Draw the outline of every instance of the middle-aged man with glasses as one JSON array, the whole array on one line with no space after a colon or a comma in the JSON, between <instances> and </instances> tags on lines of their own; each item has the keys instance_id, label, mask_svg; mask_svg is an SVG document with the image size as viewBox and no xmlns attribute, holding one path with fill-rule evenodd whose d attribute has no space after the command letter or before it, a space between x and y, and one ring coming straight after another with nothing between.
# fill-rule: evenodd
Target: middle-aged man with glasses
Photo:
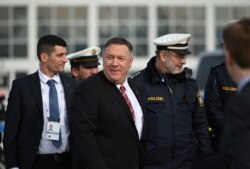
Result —
<instances>
[{"instance_id":1,"label":"middle-aged man with glasses","mask_svg":"<svg viewBox=\"0 0 250 169\"><path fill-rule=\"evenodd\" d=\"M186 63L186 55L190 54L188 43L191 37L191 34L168 34L163 36L159 37L154 40L154 44L156 45L156 56L152 57L148 63L146 68L134 74L131 78L142 88L144 96L144 101L146 105L148 120L146 157L144 165L144 169L187 169L191 168L193 160L197 157L210 151L210 140L208 130L208 124L203 102L199 94L197 84L195 80L191 78L192 73L191 69L183 68Z\"/></svg>"}]
</instances>

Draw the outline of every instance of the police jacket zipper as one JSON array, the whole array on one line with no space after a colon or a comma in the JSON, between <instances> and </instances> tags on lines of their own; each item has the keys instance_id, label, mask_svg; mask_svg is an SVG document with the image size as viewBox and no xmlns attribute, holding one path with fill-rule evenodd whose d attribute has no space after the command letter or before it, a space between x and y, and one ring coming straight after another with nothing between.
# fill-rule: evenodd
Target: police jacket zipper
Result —
<instances>
[{"instance_id":1,"label":"police jacket zipper","mask_svg":"<svg viewBox=\"0 0 250 169\"><path fill-rule=\"evenodd\" d=\"M174 153L175 149L175 143L174 145L175 141L175 131L174 118L173 109L174 111L173 105L174 107L173 102L173 97L172 99L173 95L173 91L169 84L167 86L169 90L168 94L169 93L170 108L172 121L172 144L173 146L171 154L171 158L170 162L171 160L170 168L174 167L173 166Z\"/></svg>"},{"instance_id":2,"label":"police jacket zipper","mask_svg":"<svg viewBox=\"0 0 250 169\"><path fill-rule=\"evenodd\" d=\"M170 93L172 94L173 92L170 86L168 84L167 86L168 88Z\"/></svg>"}]
</instances>

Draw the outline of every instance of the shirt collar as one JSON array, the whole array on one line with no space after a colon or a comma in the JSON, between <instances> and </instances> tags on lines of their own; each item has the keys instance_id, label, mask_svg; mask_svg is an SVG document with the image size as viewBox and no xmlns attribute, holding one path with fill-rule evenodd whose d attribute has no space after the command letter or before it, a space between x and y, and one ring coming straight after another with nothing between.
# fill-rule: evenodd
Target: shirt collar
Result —
<instances>
[{"instance_id":1,"label":"shirt collar","mask_svg":"<svg viewBox=\"0 0 250 169\"><path fill-rule=\"evenodd\" d=\"M54 75L52 78L51 78L46 75L39 69L38 72L40 80L44 83L47 83L47 81L53 79L55 82L56 80L57 85L58 84L60 83L60 79L59 74Z\"/></svg>"},{"instance_id":2,"label":"shirt collar","mask_svg":"<svg viewBox=\"0 0 250 169\"><path fill-rule=\"evenodd\" d=\"M122 85L120 85L121 84L116 85L119 90L120 88L120 86L124 85L123 86L127 89L129 88L129 83L128 85L127 77L125 81Z\"/></svg>"},{"instance_id":3,"label":"shirt collar","mask_svg":"<svg viewBox=\"0 0 250 169\"><path fill-rule=\"evenodd\" d=\"M240 92L245 86L249 81L250 83L250 76L246 77L239 82L238 87L238 92Z\"/></svg>"}]
</instances>

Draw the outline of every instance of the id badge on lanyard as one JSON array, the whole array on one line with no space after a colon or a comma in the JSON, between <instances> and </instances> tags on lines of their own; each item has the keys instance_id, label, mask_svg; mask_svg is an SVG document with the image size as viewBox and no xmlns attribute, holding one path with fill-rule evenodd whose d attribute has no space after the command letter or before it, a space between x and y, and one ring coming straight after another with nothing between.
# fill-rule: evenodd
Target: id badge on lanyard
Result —
<instances>
[{"instance_id":1,"label":"id badge on lanyard","mask_svg":"<svg viewBox=\"0 0 250 169\"><path fill-rule=\"evenodd\" d=\"M59 140L60 128L60 124L59 122L49 121L47 125L46 135L46 139L51 140Z\"/></svg>"}]
</instances>

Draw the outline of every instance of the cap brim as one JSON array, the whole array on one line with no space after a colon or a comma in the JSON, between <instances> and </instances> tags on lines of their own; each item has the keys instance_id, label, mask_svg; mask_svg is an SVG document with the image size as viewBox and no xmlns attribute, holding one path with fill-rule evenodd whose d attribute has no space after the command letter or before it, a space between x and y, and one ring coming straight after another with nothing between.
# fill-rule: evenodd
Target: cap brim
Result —
<instances>
[{"instance_id":1,"label":"cap brim","mask_svg":"<svg viewBox=\"0 0 250 169\"><path fill-rule=\"evenodd\" d=\"M101 62L87 62L89 63L85 62L82 62L77 64L84 66L85 67L95 67L101 64L99 63Z\"/></svg>"},{"instance_id":2,"label":"cap brim","mask_svg":"<svg viewBox=\"0 0 250 169\"><path fill-rule=\"evenodd\" d=\"M192 54L191 53L189 50L189 49L178 50L172 49L168 49L175 52L179 54L184 56Z\"/></svg>"}]
</instances>

